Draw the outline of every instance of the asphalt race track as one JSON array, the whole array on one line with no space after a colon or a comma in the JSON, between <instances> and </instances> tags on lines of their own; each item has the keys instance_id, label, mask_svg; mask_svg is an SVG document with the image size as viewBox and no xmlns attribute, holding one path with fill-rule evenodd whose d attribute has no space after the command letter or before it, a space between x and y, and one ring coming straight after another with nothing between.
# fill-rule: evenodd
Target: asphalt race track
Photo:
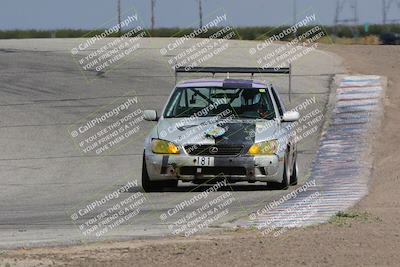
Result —
<instances>
[{"instance_id":1,"label":"asphalt race track","mask_svg":"<svg viewBox=\"0 0 400 267\"><path fill-rule=\"evenodd\" d=\"M103 155L83 155L75 145L68 131L69 127L93 112L128 94L136 96L143 108L161 110L175 83L174 73L167 61L173 54L160 55L160 49L173 39L152 38L143 40L140 49L128 57L126 61L103 75L92 71L82 72L73 59L70 52L79 40L73 39L0 40L0 247L12 247L34 245L67 243L90 240L78 229L79 222L70 219L77 206L88 204L99 195L116 190L132 179L140 182L144 138L155 123L145 122L140 131L131 137L128 143L119 149ZM329 111L328 102L334 75L345 72L340 59L334 55L317 50L297 60L293 65L293 92L292 103L288 104L287 93L288 83L286 77L267 77L278 89L285 98L287 107L294 107L309 98L316 97L316 104L313 109L317 108L324 112ZM167 221L161 221L159 216L184 199L189 199L208 187L181 183L179 188L173 192L146 194L146 201L135 218L108 233L103 237L121 239L146 236L162 236L171 234ZM238 183L210 194L216 197L232 189L236 204L232 205L229 213L210 228L222 225L244 216L287 192L267 189L264 184ZM206 62L205 66L256 66L256 60L249 56L248 50L256 43L247 41L230 41L229 49ZM299 145L300 185L308 178L310 166L317 149L323 122L321 120L318 132L304 139ZM200 201L181 212L186 215L200 206L204 202ZM139 185L124 193L126 197L142 190ZM111 200L106 206L113 206Z\"/></svg>"}]
</instances>

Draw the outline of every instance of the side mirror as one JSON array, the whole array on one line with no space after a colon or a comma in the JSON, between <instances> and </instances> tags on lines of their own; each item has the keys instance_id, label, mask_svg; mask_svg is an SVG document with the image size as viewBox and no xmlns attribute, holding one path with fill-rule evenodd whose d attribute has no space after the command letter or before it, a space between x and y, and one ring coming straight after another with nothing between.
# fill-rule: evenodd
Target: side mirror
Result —
<instances>
[{"instance_id":1,"label":"side mirror","mask_svg":"<svg viewBox=\"0 0 400 267\"><path fill-rule=\"evenodd\" d=\"M298 120L299 120L300 116L300 114L296 111L288 111L283 114L282 121L285 122L294 122Z\"/></svg>"},{"instance_id":2,"label":"side mirror","mask_svg":"<svg viewBox=\"0 0 400 267\"><path fill-rule=\"evenodd\" d=\"M155 110L145 110L143 114L144 115L144 119L147 121L156 121L158 120L157 113Z\"/></svg>"}]
</instances>

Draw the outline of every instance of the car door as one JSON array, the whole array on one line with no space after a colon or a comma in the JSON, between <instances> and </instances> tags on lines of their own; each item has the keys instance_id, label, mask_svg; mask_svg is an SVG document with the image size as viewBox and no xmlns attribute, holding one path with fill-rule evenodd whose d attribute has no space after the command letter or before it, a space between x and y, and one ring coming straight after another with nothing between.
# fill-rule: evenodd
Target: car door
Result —
<instances>
[{"instance_id":1,"label":"car door","mask_svg":"<svg viewBox=\"0 0 400 267\"><path fill-rule=\"evenodd\" d=\"M285 130L287 135L289 135L288 146L288 164L291 168L293 165L294 157L295 159L296 146L294 138L294 135L292 135L292 131L293 131L292 127L289 128L287 127L290 122L281 122L281 127L282 127L289 130ZM276 104L278 111L280 117L282 118L283 115L286 111L282 101L279 95L273 86L271 86L271 90L274 101Z\"/></svg>"}]
</instances>

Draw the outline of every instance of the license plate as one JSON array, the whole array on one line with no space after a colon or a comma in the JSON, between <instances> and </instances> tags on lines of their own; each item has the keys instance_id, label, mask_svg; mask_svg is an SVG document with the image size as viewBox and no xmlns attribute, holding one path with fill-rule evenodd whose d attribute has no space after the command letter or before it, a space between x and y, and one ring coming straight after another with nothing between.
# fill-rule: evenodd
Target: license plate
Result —
<instances>
[{"instance_id":1,"label":"license plate","mask_svg":"<svg viewBox=\"0 0 400 267\"><path fill-rule=\"evenodd\" d=\"M197 159L196 160L195 165L198 166L214 166L214 157L204 157L199 156L195 158Z\"/></svg>"}]
</instances>

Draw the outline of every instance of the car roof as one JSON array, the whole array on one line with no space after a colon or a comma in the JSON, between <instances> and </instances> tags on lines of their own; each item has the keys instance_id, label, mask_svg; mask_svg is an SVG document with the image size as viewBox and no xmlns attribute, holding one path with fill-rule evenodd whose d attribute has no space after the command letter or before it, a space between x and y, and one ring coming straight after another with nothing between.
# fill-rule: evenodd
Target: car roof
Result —
<instances>
[{"instance_id":1,"label":"car roof","mask_svg":"<svg viewBox=\"0 0 400 267\"><path fill-rule=\"evenodd\" d=\"M211 87L232 88L268 88L268 83L257 80L235 79L193 79L191 80L185 80L180 82L175 86L180 88L185 87Z\"/></svg>"}]
</instances>

